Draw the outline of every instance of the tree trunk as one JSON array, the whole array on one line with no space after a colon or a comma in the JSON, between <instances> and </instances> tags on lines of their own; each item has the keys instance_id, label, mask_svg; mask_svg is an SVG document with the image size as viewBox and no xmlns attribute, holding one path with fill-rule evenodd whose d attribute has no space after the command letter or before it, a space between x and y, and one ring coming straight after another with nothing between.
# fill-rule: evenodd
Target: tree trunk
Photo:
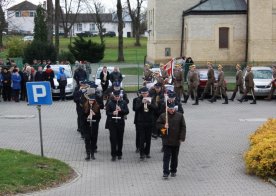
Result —
<instances>
[{"instance_id":1,"label":"tree trunk","mask_svg":"<svg viewBox=\"0 0 276 196\"><path fill-rule=\"evenodd\" d=\"M60 10L60 2L59 0L55 0L55 48L58 56L59 52L59 26Z\"/></svg>"},{"instance_id":2,"label":"tree trunk","mask_svg":"<svg viewBox=\"0 0 276 196\"><path fill-rule=\"evenodd\" d=\"M122 11L122 7L121 0L117 0L117 9L118 25L118 57L117 61L122 62L124 61L123 44L123 22Z\"/></svg>"},{"instance_id":3,"label":"tree trunk","mask_svg":"<svg viewBox=\"0 0 276 196\"><path fill-rule=\"evenodd\" d=\"M53 4L52 0L47 0L47 32L48 30L47 35L47 39L48 43L52 43L53 41L53 14L54 16L53 9Z\"/></svg>"},{"instance_id":4,"label":"tree trunk","mask_svg":"<svg viewBox=\"0 0 276 196\"><path fill-rule=\"evenodd\" d=\"M6 23L5 19L5 15L3 9L2 4L0 4L0 35L1 33L0 38L0 48L4 47L3 46L3 38L2 33L5 28Z\"/></svg>"}]
</instances>

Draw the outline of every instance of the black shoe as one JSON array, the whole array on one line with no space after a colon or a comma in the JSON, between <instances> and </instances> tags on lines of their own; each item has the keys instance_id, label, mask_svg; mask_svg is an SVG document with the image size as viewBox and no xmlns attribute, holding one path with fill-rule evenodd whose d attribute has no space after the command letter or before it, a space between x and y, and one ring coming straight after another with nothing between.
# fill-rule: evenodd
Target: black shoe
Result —
<instances>
[{"instance_id":1,"label":"black shoe","mask_svg":"<svg viewBox=\"0 0 276 196\"><path fill-rule=\"evenodd\" d=\"M244 101L241 99L236 99L241 103Z\"/></svg>"},{"instance_id":2,"label":"black shoe","mask_svg":"<svg viewBox=\"0 0 276 196\"><path fill-rule=\"evenodd\" d=\"M171 177L176 177L176 173L171 173Z\"/></svg>"},{"instance_id":3,"label":"black shoe","mask_svg":"<svg viewBox=\"0 0 276 196\"><path fill-rule=\"evenodd\" d=\"M148 159L152 157L150 155L146 155L146 159L147 157Z\"/></svg>"},{"instance_id":4,"label":"black shoe","mask_svg":"<svg viewBox=\"0 0 276 196\"><path fill-rule=\"evenodd\" d=\"M94 154L91 154L91 159L94 160L95 160L95 158Z\"/></svg>"},{"instance_id":5,"label":"black shoe","mask_svg":"<svg viewBox=\"0 0 276 196\"><path fill-rule=\"evenodd\" d=\"M118 160L121 160L122 158L122 156L118 156Z\"/></svg>"},{"instance_id":6,"label":"black shoe","mask_svg":"<svg viewBox=\"0 0 276 196\"><path fill-rule=\"evenodd\" d=\"M135 152L138 153L141 151L137 148Z\"/></svg>"},{"instance_id":7,"label":"black shoe","mask_svg":"<svg viewBox=\"0 0 276 196\"><path fill-rule=\"evenodd\" d=\"M198 102L196 102L191 105L199 105Z\"/></svg>"},{"instance_id":8,"label":"black shoe","mask_svg":"<svg viewBox=\"0 0 276 196\"><path fill-rule=\"evenodd\" d=\"M163 177L163 179L168 179L169 174L165 174L164 172Z\"/></svg>"},{"instance_id":9,"label":"black shoe","mask_svg":"<svg viewBox=\"0 0 276 196\"><path fill-rule=\"evenodd\" d=\"M212 99L207 100L211 103L215 102L212 100L214 99Z\"/></svg>"},{"instance_id":10,"label":"black shoe","mask_svg":"<svg viewBox=\"0 0 276 196\"><path fill-rule=\"evenodd\" d=\"M252 100L254 101L249 104L256 104L256 100Z\"/></svg>"},{"instance_id":11,"label":"black shoe","mask_svg":"<svg viewBox=\"0 0 276 196\"><path fill-rule=\"evenodd\" d=\"M112 157L111 161L116 161L116 157L114 157L116 156Z\"/></svg>"},{"instance_id":12,"label":"black shoe","mask_svg":"<svg viewBox=\"0 0 276 196\"><path fill-rule=\"evenodd\" d=\"M152 134L152 138L157 139L157 135L156 134Z\"/></svg>"},{"instance_id":13,"label":"black shoe","mask_svg":"<svg viewBox=\"0 0 276 196\"><path fill-rule=\"evenodd\" d=\"M234 101L234 97L233 99L231 98L228 100L233 101Z\"/></svg>"},{"instance_id":14,"label":"black shoe","mask_svg":"<svg viewBox=\"0 0 276 196\"><path fill-rule=\"evenodd\" d=\"M90 159L90 154L87 154L86 158L84 159L87 161L91 160Z\"/></svg>"},{"instance_id":15,"label":"black shoe","mask_svg":"<svg viewBox=\"0 0 276 196\"><path fill-rule=\"evenodd\" d=\"M142 162L145 158L145 156L143 155L142 156L141 154L140 159Z\"/></svg>"}]
</instances>

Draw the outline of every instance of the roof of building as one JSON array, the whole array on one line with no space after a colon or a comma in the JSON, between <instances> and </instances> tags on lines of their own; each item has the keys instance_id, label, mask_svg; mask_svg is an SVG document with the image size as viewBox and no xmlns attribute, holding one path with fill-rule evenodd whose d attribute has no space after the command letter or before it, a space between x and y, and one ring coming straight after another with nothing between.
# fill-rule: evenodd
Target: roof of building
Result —
<instances>
[{"instance_id":1,"label":"roof of building","mask_svg":"<svg viewBox=\"0 0 276 196\"><path fill-rule=\"evenodd\" d=\"M247 5L245 1L246 0L201 0L198 4L188 10L187 10L183 12L187 15L192 14L204 14L202 13L209 14L224 14L229 13L233 14L242 13L246 13L247 11Z\"/></svg>"},{"instance_id":2,"label":"roof of building","mask_svg":"<svg viewBox=\"0 0 276 196\"><path fill-rule=\"evenodd\" d=\"M33 3L26 1L24 1L20 3L9 8L8 7L8 11L14 10L16 11L31 10L35 10L37 9L37 5L31 4Z\"/></svg>"}]
</instances>

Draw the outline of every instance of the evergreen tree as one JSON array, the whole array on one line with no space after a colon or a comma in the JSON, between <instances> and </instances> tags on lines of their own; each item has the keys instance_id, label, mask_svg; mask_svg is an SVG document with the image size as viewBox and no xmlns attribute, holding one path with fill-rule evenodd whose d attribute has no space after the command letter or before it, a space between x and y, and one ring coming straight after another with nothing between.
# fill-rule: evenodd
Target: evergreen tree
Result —
<instances>
[{"instance_id":1,"label":"evergreen tree","mask_svg":"<svg viewBox=\"0 0 276 196\"><path fill-rule=\"evenodd\" d=\"M93 42L89 39L87 42L83 37L79 36L73 41L72 45L69 45L68 47L70 51L75 57L77 60L82 61L86 60L87 61L91 63L96 63L102 60L104 56L105 46L104 44L101 44Z\"/></svg>"},{"instance_id":2,"label":"evergreen tree","mask_svg":"<svg viewBox=\"0 0 276 196\"><path fill-rule=\"evenodd\" d=\"M35 26L34 27L34 40L37 41L47 42L47 31L46 18L45 11L42 7L41 5L38 5L34 19Z\"/></svg>"}]
</instances>

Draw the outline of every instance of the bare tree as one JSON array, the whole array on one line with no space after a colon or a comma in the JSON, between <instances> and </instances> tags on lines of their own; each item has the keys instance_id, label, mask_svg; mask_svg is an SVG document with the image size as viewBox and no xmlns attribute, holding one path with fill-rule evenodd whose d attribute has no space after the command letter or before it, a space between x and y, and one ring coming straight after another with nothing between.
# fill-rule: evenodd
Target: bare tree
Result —
<instances>
[{"instance_id":1,"label":"bare tree","mask_svg":"<svg viewBox=\"0 0 276 196\"><path fill-rule=\"evenodd\" d=\"M64 31L64 37L68 37L68 34L75 23L77 18L77 15L80 13L81 3L83 1L79 0L74 1L72 0L64 0L64 9L60 11L61 16L61 20ZM74 10L72 9L75 8Z\"/></svg>"},{"instance_id":2,"label":"bare tree","mask_svg":"<svg viewBox=\"0 0 276 196\"><path fill-rule=\"evenodd\" d=\"M60 23L59 17L60 19L59 15L60 17L60 0L55 0L55 48L58 56L59 52L59 21Z\"/></svg>"},{"instance_id":3,"label":"bare tree","mask_svg":"<svg viewBox=\"0 0 276 196\"><path fill-rule=\"evenodd\" d=\"M136 39L135 46L141 46L140 41L140 35L141 19L141 7L144 0L137 0L136 7L137 8L133 9L131 7L130 0L127 0L128 9L130 17L131 17L132 23L133 33Z\"/></svg>"},{"instance_id":4,"label":"bare tree","mask_svg":"<svg viewBox=\"0 0 276 196\"><path fill-rule=\"evenodd\" d=\"M102 1L93 0L93 6L91 6L89 1L87 0L86 0L86 4L88 9L90 12L91 13L96 13L93 16L95 17L96 25L99 32L99 34L102 46L104 44L104 40L103 33L104 25L102 21L101 14L102 13L104 12L104 7L101 2Z\"/></svg>"},{"instance_id":5,"label":"bare tree","mask_svg":"<svg viewBox=\"0 0 276 196\"><path fill-rule=\"evenodd\" d=\"M0 48L4 47L3 46L3 42L2 38L3 40L2 33L4 29L5 29L6 25L5 15L3 9L2 4L0 4Z\"/></svg>"},{"instance_id":6,"label":"bare tree","mask_svg":"<svg viewBox=\"0 0 276 196\"><path fill-rule=\"evenodd\" d=\"M53 39L53 14L54 16L53 9L53 4L52 0L47 0L47 20L46 18L47 24L47 39L48 43L52 43Z\"/></svg>"},{"instance_id":7,"label":"bare tree","mask_svg":"<svg viewBox=\"0 0 276 196\"><path fill-rule=\"evenodd\" d=\"M122 13L123 11L122 7L121 0L117 0L117 9L118 25L118 57L117 61L121 62L124 61L123 44L123 26L124 26Z\"/></svg>"}]
</instances>

